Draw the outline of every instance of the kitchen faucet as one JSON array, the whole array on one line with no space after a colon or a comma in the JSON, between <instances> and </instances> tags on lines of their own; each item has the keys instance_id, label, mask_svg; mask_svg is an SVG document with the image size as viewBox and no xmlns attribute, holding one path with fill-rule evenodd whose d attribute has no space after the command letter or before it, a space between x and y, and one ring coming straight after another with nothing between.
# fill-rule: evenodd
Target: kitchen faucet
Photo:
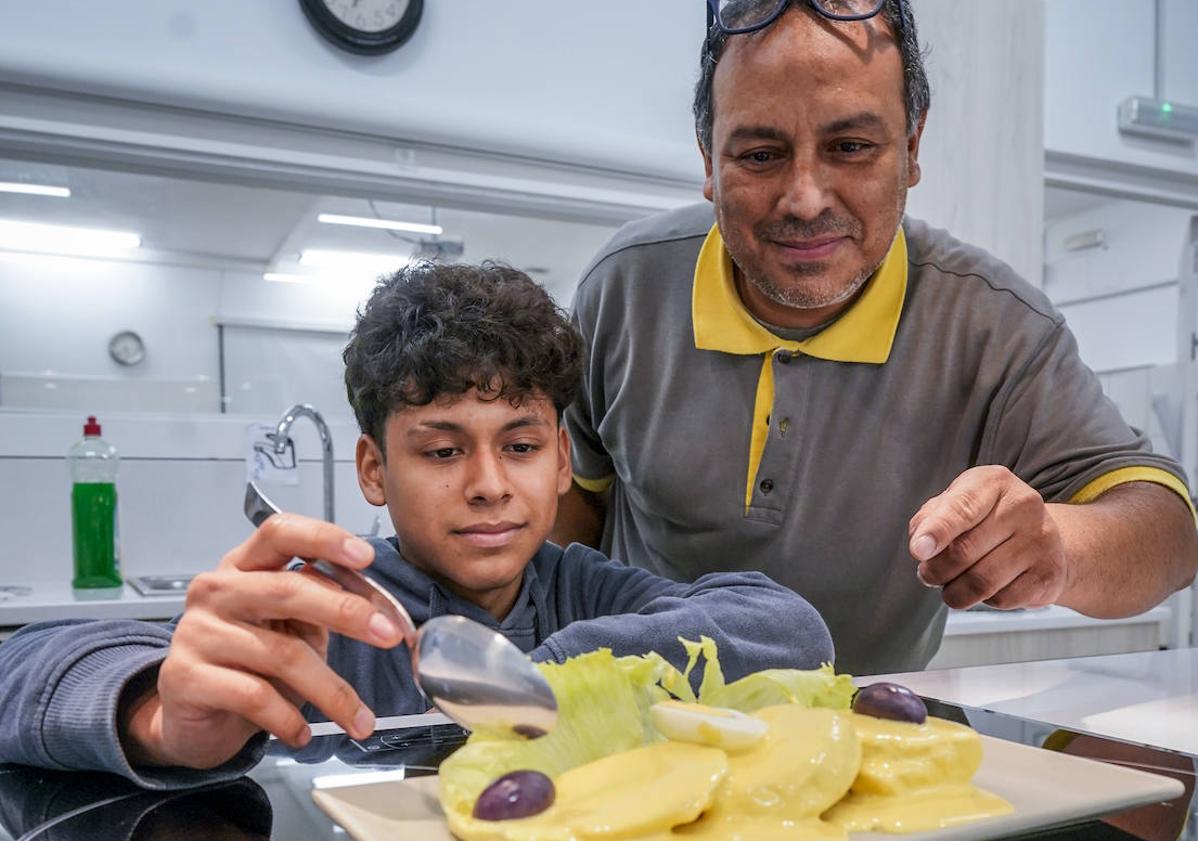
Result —
<instances>
[{"instance_id":1,"label":"kitchen faucet","mask_svg":"<svg viewBox=\"0 0 1198 841\"><path fill-rule=\"evenodd\" d=\"M290 441L289 431L294 422L301 417L306 417L312 420L318 431L322 443L324 519L328 522L334 522L334 505L333 446L329 428L321 414L311 404L298 404L291 407L277 424L276 431L268 435L274 443L274 451L280 455L286 452L287 445Z\"/></svg>"}]
</instances>

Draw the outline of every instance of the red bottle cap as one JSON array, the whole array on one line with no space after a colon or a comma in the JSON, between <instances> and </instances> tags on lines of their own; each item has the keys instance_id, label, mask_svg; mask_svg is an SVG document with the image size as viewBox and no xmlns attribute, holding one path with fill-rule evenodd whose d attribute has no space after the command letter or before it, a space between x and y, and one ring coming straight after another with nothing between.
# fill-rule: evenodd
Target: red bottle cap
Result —
<instances>
[{"instance_id":1,"label":"red bottle cap","mask_svg":"<svg viewBox=\"0 0 1198 841\"><path fill-rule=\"evenodd\" d=\"M85 437L101 437L101 426L97 421L95 416L89 416L87 422L84 426L83 430Z\"/></svg>"}]
</instances>

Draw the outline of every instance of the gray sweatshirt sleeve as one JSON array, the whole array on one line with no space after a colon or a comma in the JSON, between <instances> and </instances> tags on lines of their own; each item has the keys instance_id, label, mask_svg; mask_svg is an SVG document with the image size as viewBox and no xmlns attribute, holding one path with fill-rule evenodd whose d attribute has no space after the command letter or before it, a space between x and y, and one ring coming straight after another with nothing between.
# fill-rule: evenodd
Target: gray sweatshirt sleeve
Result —
<instances>
[{"instance_id":1,"label":"gray sweatshirt sleeve","mask_svg":"<svg viewBox=\"0 0 1198 841\"><path fill-rule=\"evenodd\" d=\"M676 638L698 639L703 634L716 640L724 673L729 682L757 670L773 668L813 669L835 657L829 631L816 610L799 595L758 572L711 573L690 584L670 581L643 570L613 562L593 550L574 543L563 552L550 590L557 603L559 629L530 654L533 660L562 662L572 656L607 646L618 656L656 651L677 667L686 665L686 653Z\"/></svg>"},{"instance_id":2,"label":"gray sweatshirt sleeve","mask_svg":"<svg viewBox=\"0 0 1198 841\"><path fill-rule=\"evenodd\" d=\"M224 766L206 772L177 768L134 768L127 760L119 740L117 712L122 692L135 677L157 669L168 650L172 628L140 621L92 621L70 620L28 625L0 646L0 761L57 769L94 770L119 774L147 789L172 789L222 781L242 776L260 760L267 746L264 734L250 740L240 754Z\"/></svg>"}]
</instances>

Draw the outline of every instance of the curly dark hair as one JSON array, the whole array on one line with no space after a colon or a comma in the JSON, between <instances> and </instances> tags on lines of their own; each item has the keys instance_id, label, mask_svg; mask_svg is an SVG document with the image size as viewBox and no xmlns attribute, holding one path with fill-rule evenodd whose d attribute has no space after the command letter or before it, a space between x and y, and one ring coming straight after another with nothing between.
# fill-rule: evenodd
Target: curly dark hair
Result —
<instances>
[{"instance_id":1,"label":"curly dark hair","mask_svg":"<svg viewBox=\"0 0 1198 841\"><path fill-rule=\"evenodd\" d=\"M487 399L507 399L514 405L538 392L551 399L559 415L576 395L581 379L584 351L581 337L543 287L519 270L493 261L477 265L414 263L380 280L359 314L344 353L346 392L362 432L371 436L383 449L386 417L403 407L427 405L442 395L462 395L474 388Z\"/></svg>"}]
</instances>

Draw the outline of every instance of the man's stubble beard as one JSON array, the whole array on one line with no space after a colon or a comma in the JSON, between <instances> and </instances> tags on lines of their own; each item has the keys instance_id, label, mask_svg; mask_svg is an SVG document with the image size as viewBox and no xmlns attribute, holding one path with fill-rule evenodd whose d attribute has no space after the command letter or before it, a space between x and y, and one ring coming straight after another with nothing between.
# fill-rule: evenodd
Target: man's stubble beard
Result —
<instances>
[{"instance_id":1,"label":"man's stubble beard","mask_svg":"<svg viewBox=\"0 0 1198 841\"><path fill-rule=\"evenodd\" d=\"M854 297L885 261L902 222L907 194L906 186L901 186L897 201L897 223L886 251L876 265L863 270L853 277L847 285L839 289L820 291L799 283L784 289L775 284L768 276L751 274L738 266L744 279L758 290L761 294L774 303L794 309L807 310L819 309L836 306ZM822 267L800 265L792 269L793 275L800 277L806 274L819 275ZM861 225L856 219L850 224ZM852 230L851 226L841 230ZM804 271L809 268L814 271Z\"/></svg>"}]
</instances>

